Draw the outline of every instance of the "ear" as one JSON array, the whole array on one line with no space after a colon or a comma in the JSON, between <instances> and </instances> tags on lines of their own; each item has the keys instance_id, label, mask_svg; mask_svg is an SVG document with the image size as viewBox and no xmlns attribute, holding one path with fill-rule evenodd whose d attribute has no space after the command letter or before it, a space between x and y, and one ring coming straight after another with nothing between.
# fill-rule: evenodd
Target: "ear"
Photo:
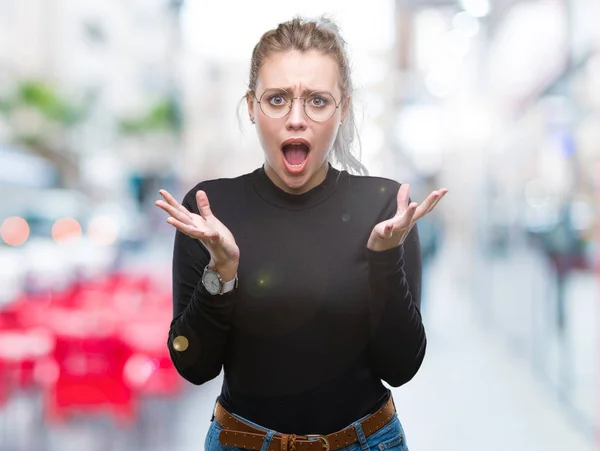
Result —
<instances>
[{"instance_id":1,"label":"ear","mask_svg":"<svg viewBox=\"0 0 600 451\"><path fill-rule=\"evenodd\" d=\"M349 95L343 99L342 104L342 114L341 121L344 122L348 114L351 100L351 96Z\"/></svg>"},{"instance_id":2,"label":"ear","mask_svg":"<svg viewBox=\"0 0 600 451\"><path fill-rule=\"evenodd\" d=\"M249 114L250 118L255 118L254 99L254 97L251 91L247 91L245 97L247 104Z\"/></svg>"}]
</instances>

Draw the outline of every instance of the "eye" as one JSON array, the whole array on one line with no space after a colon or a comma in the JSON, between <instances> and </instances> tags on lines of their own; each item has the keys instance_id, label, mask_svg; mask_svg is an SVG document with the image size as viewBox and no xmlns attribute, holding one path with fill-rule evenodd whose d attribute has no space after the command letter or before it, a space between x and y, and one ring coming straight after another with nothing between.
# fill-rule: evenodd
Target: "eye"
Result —
<instances>
[{"instance_id":1,"label":"eye","mask_svg":"<svg viewBox=\"0 0 600 451\"><path fill-rule=\"evenodd\" d=\"M324 107L328 105L329 101L326 97L320 96L314 96L309 99L309 103L310 105L315 107L320 108Z\"/></svg>"},{"instance_id":2,"label":"eye","mask_svg":"<svg viewBox=\"0 0 600 451\"><path fill-rule=\"evenodd\" d=\"M274 94L270 96L269 95L268 101L271 105L276 106L282 106L286 104L287 102L285 95L281 94Z\"/></svg>"}]
</instances>

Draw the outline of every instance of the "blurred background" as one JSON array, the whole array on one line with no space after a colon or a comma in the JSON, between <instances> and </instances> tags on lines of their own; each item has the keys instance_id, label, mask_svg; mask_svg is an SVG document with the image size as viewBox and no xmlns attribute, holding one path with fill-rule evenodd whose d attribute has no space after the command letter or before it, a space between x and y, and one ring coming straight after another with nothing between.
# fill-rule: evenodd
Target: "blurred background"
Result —
<instances>
[{"instance_id":1,"label":"blurred background","mask_svg":"<svg viewBox=\"0 0 600 451\"><path fill-rule=\"evenodd\" d=\"M424 263L423 314L429 337L428 355L417 378L394 392L410 450L590 450L598 448L598 313L600 139L600 0L375 0L351 3L340 0L271 1L129 0L0 0L0 451L101 450L201 450L222 376L200 388L184 382L172 368L165 343L171 315L170 271L173 231L154 202L163 187L180 198L201 179L238 176L262 165L262 152L244 109L237 109L246 88L251 50L263 32L296 15L331 15L341 26L353 63L363 160L371 174L411 183L413 199L422 200L433 188L448 187L450 192L434 213L419 221Z\"/></svg>"}]
</instances>

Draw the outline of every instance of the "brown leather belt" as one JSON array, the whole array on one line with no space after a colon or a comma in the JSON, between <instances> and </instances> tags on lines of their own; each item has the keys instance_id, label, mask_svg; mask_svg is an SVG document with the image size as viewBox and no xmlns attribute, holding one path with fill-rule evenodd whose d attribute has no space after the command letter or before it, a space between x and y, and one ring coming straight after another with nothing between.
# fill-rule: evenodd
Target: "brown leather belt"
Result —
<instances>
[{"instance_id":1,"label":"brown leather belt","mask_svg":"<svg viewBox=\"0 0 600 451\"><path fill-rule=\"evenodd\" d=\"M313 435L275 434L270 443L268 451L334 451L359 441L355 428L351 426L343 430L327 435ZM255 450L260 450L266 437L266 432L242 421L232 415L223 408L220 403L217 403L214 414L217 421L223 428L219 435L219 439L222 445ZM391 420L396 410L391 395L386 404L374 413L363 419L360 423L366 438L379 430Z\"/></svg>"}]
</instances>

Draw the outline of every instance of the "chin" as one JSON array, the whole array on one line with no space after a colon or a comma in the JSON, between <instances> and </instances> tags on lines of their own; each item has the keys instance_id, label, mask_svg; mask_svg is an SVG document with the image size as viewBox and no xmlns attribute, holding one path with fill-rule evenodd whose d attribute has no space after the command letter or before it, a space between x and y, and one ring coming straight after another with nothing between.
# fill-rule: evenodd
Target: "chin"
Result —
<instances>
[{"instance_id":1,"label":"chin","mask_svg":"<svg viewBox=\"0 0 600 451\"><path fill-rule=\"evenodd\" d=\"M311 176L310 172L305 170L302 174L292 174L288 172L285 168L282 168L279 173L279 177L285 185L288 188L293 191L301 191L306 184L310 180Z\"/></svg>"},{"instance_id":2,"label":"chin","mask_svg":"<svg viewBox=\"0 0 600 451\"><path fill-rule=\"evenodd\" d=\"M274 157L281 160L276 160L269 163L271 170L279 180L279 187L293 194L301 194L313 188L311 181L319 170L314 167L315 163L314 156L309 152L302 164L294 166L288 163L285 159L283 151L280 156Z\"/></svg>"}]
</instances>

